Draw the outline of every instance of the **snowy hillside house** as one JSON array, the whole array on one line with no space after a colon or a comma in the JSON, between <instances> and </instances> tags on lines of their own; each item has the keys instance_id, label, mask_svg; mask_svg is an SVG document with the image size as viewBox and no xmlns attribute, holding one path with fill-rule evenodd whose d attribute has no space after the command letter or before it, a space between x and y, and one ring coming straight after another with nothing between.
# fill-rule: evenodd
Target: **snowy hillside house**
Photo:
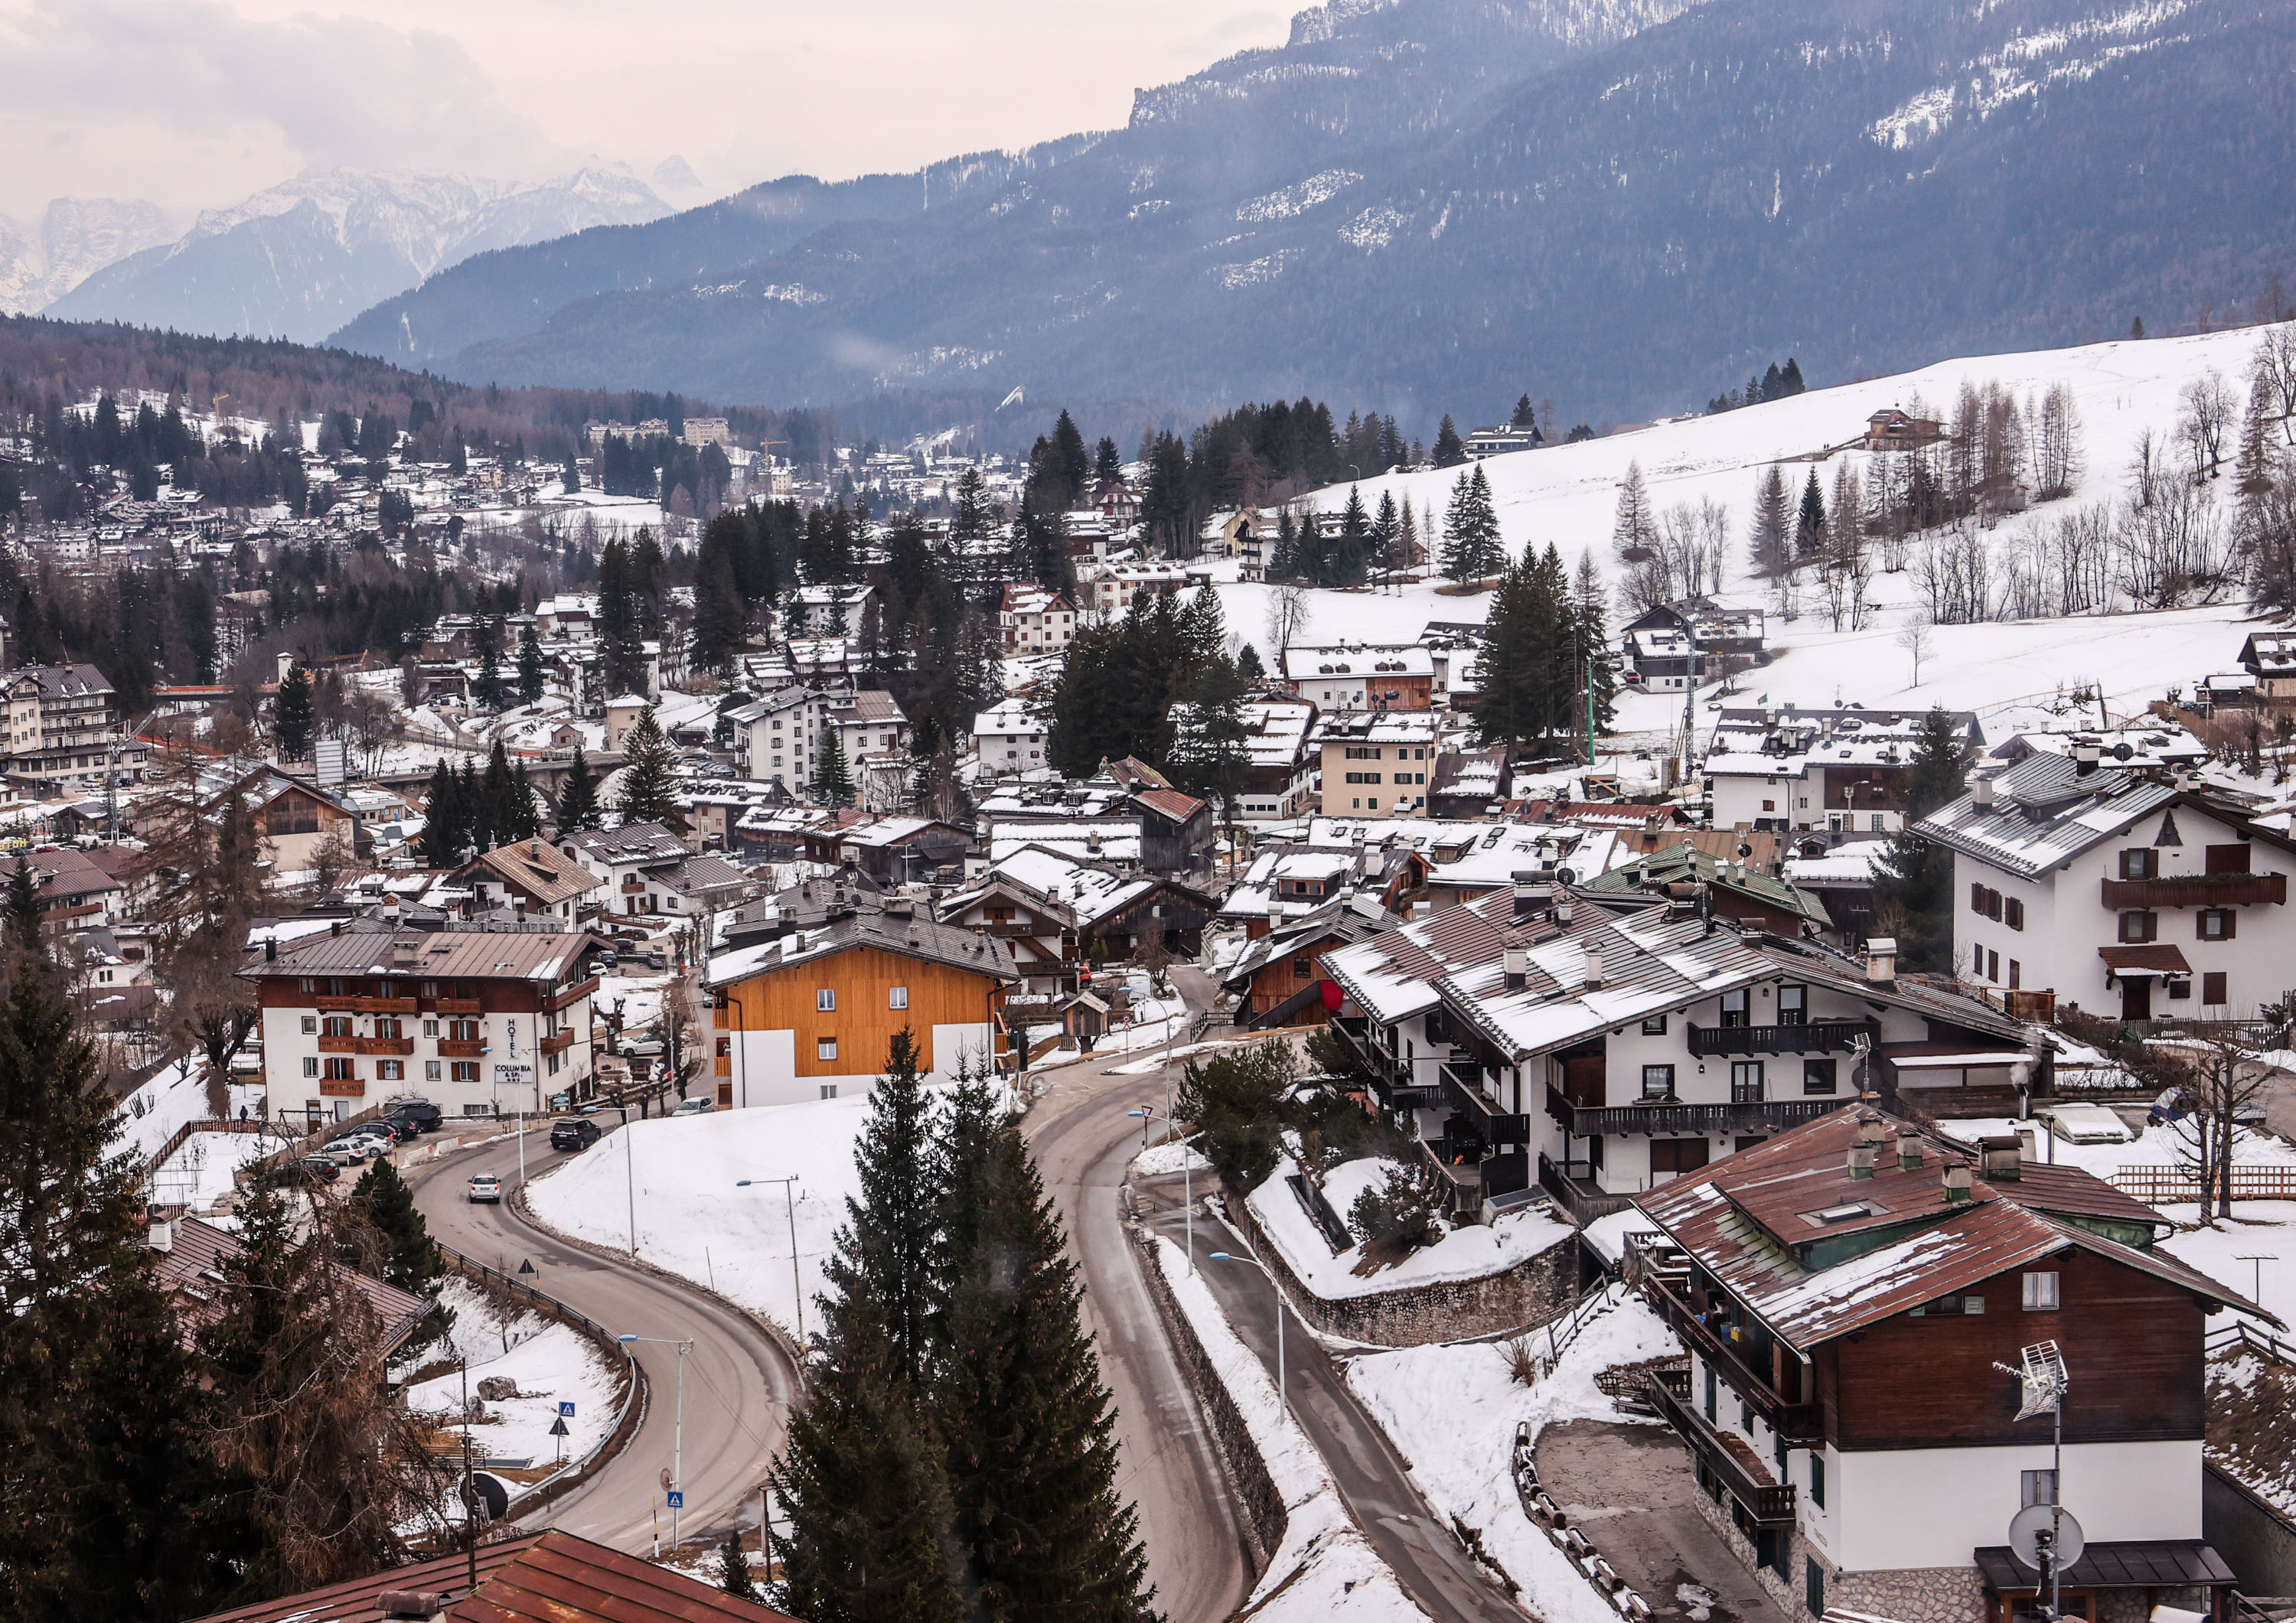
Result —
<instances>
[{"instance_id":1,"label":"snowy hillside house","mask_svg":"<svg viewBox=\"0 0 2296 1623\"><path fill-rule=\"evenodd\" d=\"M780 782L786 788L802 789L810 783L818 769L824 730L835 708L832 697L810 686L791 685L728 712L726 718L733 731L736 766L744 778Z\"/></svg>"},{"instance_id":2,"label":"snowy hillside house","mask_svg":"<svg viewBox=\"0 0 2296 1623\"><path fill-rule=\"evenodd\" d=\"M1543 434L1534 422L1519 425L1510 423L1475 428L1465 437L1464 447L1467 455L1477 459L1537 448L1544 444Z\"/></svg>"},{"instance_id":3,"label":"snowy hillside house","mask_svg":"<svg viewBox=\"0 0 2296 1623\"><path fill-rule=\"evenodd\" d=\"M1954 851L1956 962L1960 977L1996 996L2021 990L2128 1019L2249 1019L2296 986L2296 924L2287 906L2296 847L2288 835L2260 826L2228 803L2160 770L2101 765L2095 743L2083 743L2070 758L2039 754L1988 779L1916 825L1916 832Z\"/></svg>"},{"instance_id":4,"label":"snowy hillside house","mask_svg":"<svg viewBox=\"0 0 2296 1623\"><path fill-rule=\"evenodd\" d=\"M702 914L737 898L745 881L740 869L719 857L693 855L684 840L659 824L631 824L611 831L569 830L558 836L559 855L586 871L602 882L602 891L585 898L604 914L634 917L668 914L674 918Z\"/></svg>"},{"instance_id":5,"label":"snowy hillside house","mask_svg":"<svg viewBox=\"0 0 2296 1623\"><path fill-rule=\"evenodd\" d=\"M1705 599L1689 599L1654 607L1622 627L1623 667L1630 681L1651 692L1676 692L1720 673L1726 662L1742 668L1759 661L1766 644L1766 619L1759 609L1727 609Z\"/></svg>"},{"instance_id":6,"label":"snowy hillside house","mask_svg":"<svg viewBox=\"0 0 2296 1623\"><path fill-rule=\"evenodd\" d=\"M1944 427L1939 420L1915 417L1899 408L1890 407L1874 412L1868 418L1865 433L1865 447L1868 451L1880 452L1915 449L1938 441Z\"/></svg>"},{"instance_id":7,"label":"snowy hillside house","mask_svg":"<svg viewBox=\"0 0 2296 1623\"><path fill-rule=\"evenodd\" d=\"M1438 912L1320 960L1343 999L1332 1021L1390 1109L1406 1111L1462 1209L1538 1181L1582 1221L1622 1206L1626 1198L1829 1111L1868 1087L1940 1117L2019 1113L2020 1099L2050 1091L2053 1053L2043 1037L1948 984L1898 976L1892 942L1875 941L1862 963L1813 943L1745 930L1707 915L1693 898L1671 898L1619 914L1531 873L1505 892Z\"/></svg>"},{"instance_id":8,"label":"snowy hillside house","mask_svg":"<svg viewBox=\"0 0 2296 1623\"><path fill-rule=\"evenodd\" d=\"M1927 712L1848 709L1799 710L1790 705L1778 709L1729 709L1720 712L1702 765L1711 798L1710 823L1718 828L1744 824L1759 832L1822 831L1834 835L1896 833L1904 828L1904 795ZM1969 745L1982 745L1983 734L1974 714L1964 712L1954 717L1958 734Z\"/></svg>"},{"instance_id":9,"label":"snowy hillside house","mask_svg":"<svg viewBox=\"0 0 2296 1623\"><path fill-rule=\"evenodd\" d=\"M91 664L20 667L0 676L0 694L6 705L5 770L9 776L38 784L89 775L99 783L109 770L121 784L134 783L147 749L141 742L120 736L117 693L100 670Z\"/></svg>"},{"instance_id":10,"label":"snowy hillside house","mask_svg":"<svg viewBox=\"0 0 2296 1623\"><path fill-rule=\"evenodd\" d=\"M1212 898L1185 885L1076 858L1058 850L1029 844L1002 858L980 883L943 901L939 912L942 922L1006 942L1028 990L1039 995L1077 991L1084 966L1132 959L1150 941L1175 958L1193 958L1201 953L1203 930L1216 910Z\"/></svg>"},{"instance_id":11,"label":"snowy hillside house","mask_svg":"<svg viewBox=\"0 0 2296 1623\"><path fill-rule=\"evenodd\" d=\"M1201 556L1235 558L1241 561L1240 578L1249 582L1263 578L1267 552L1273 546L1275 527L1265 522L1255 509L1246 508L1215 512L1206 521L1199 535Z\"/></svg>"},{"instance_id":12,"label":"snowy hillside house","mask_svg":"<svg viewBox=\"0 0 2296 1623\"><path fill-rule=\"evenodd\" d=\"M1387 710L1426 711L1432 706L1434 668L1431 652L1422 644L1376 645L1345 643L1334 645L1293 645L1283 652L1283 676L1292 692L1327 712Z\"/></svg>"},{"instance_id":13,"label":"snowy hillside house","mask_svg":"<svg viewBox=\"0 0 2296 1623\"><path fill-rule=\"evenodd\" d=\"M1234 999L1233 1020L1248 1030L1320 1024L1327 1016L1316 961L1324 955L1368 939L1403 922L1382 906L1377 896L1369 893L1341 896L1301 916L1290 918L1254 938L1222 977L1221 989Z\"/></svg>"},{"instance_id":14,"label":"snowy hillside house","mask_svg":"<svg viewBox=\"0 0 2296 1623\"><path fill-rule=\"evenodd\" d=\"M1004 586L997 618L1001 645L1009 655L1046 654L1064 651L1074 636L1078 616L1076 606L1067 596L1031 583L1007 583Z\"/></svg>"},{"instance_id":15,"label":"snowy hillside house","mask_svg":"<svg viewBox=\"0 0 2296 1623\"><path fill-rule=\"evenodd\" d=\"M2296 704L2296 632L2257 632L2244 641L2238 661L2255 680L2257 694L2265 703L2278 705Z\"/></svg>"},{"instance_id":16,"label":"snowy hillside house","mask_svg":"<svg viewBox=\"0 0 2296 1623\"><path fill-rule=\"evenodd\" d=\"M1012 955L998 938L937 923L903 898L833 909L823 925L712 956L703 980L714 1009L716 1099L720 1109L758 1107L867 1094L884 1066L892 1035L906 1028L918 1043L920 1068L937 1082L954 1079L962 1062L990 1068L1004 1054L1002 1004L1016 977Z\"/></svg>"},{"instance_id":17,"label":"snowy hillside house","mask_svg":"<svg viewBox=\"0 0 2296 1623\"><path fill-rule=\"evenodd\" d=\"M1390 818L1426 816L1428 775L1438 753L1439 734L1431 714L1358 713L1325 716L1317 727L1321 773L1320 807L1326 815L1374 814Z\"/></svg>"},{"instance_id":18,"label":"snowy hillside house","mask_svg":"<svg viewBox=\"0 0 2296 1623\"><path fill-rule=\"evenodd\" d=\"M1977 1156L1878 1110L1844 1109L1637 1199L1663 1242L1636 1247L1643 1291L1690 1348L1688 1370L1658 1373L1650 1395L1696 1460L1699 1509L1789 1616L1884 1617L1911 1623L2013 1623L2036 1616L2041 1577L2009 1547L2010 1522L2024 1507L2060 1503L2085 1533L2085 1550L2059 1578L2063 1617L2103 1623L2224 1615L2234 1574L2202 1535L2203 1429L2207 1401L2206 1318L2225 1307L2272 1317L2154 1246L2158 1214L2082 1169L2022 1162L2015 1136L1989 1140ZM2053 1345L2066 1373L2061 1412L2021 1413L2024 1350Z\"/></svg>"},{"instance_id":19,"label":"snowy hillside house","mask_svg":"<svg viewBox=\"0 0 2296 1623\"><path fill-rule=\"evenodd\" d=\"M1015 776L1044 768L1046 725L1032 713L1028 701L1009 698L975 717L973 731L978 758L981 771L995 776Z\"/></svg>"},{"instance_id":20,"label":"snowy hillside house","mask_svg":"<svg viewBox=\"0 0 2296 1623\"><path fill-rule=\"evenodd\" d=\"M597 984L586 957L599 943L586 932L379 930L340 922L332 932L266 948L238 973L257 984L265 1081L274 1113L307 1102L314 1113L340 1118L400 1097L423 1097L449 1116L544 1111L558 1094L578 1102L592 1093L591 1001Z\"/></svg>"},{"instance_id":21,"label":"snowy hillside house","mask_svg":"<svg viewBox=\"0 0 2296 1623\"><path fill-rule=\"evenodd\" d=\"M1291 820L1300 816L1313 791L1317 754L1308 746L1316 711L1314 703L1302 700L1249 700L1240 707L1247 729L1245 745L1250 763L1238 799L1238 815L1250 819Z\"/></svg>"},{"instance_id":22,"label":"snowy hillside house","mask_svg":"<svg viewBox=\"0 0 2296 1623\"><path fill-rule=\"evenodd\" d=\"M784 625L785 635L791 637L858 636L867 611L874 601L873 588L865 585L849 586L810 586L799 588L791 597Z\"/></svg>"},{"instance_id":23,"label":"snowy hillside house","mask_svg":"<svg viewBox=\"0 0 2296 1623\"><path fill-rule=\"evenodd\" d=\"M542 840L533 840L503 847L480 855L452 876L455 883L471 887L474 906L479 910L504 909L521 916L560 919L570 925L605 881L570 855Z\"/></svg>"}]
</instances>

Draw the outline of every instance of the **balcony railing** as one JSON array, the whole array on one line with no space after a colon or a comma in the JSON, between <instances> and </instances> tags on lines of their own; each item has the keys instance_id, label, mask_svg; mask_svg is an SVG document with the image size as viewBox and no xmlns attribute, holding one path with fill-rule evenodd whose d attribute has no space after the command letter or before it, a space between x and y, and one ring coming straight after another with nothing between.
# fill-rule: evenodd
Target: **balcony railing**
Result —
<instances>
[{"instance_id":1,"label":"balcony railing","mask_svg":"<svg viewBox=\"0 0 2296 1623\"><path fill-rule=\"evenodd\" d=\"M1546 1104L1550 1116L1572 1135L1587 1137L1620 1135L1748 1134L1777 1131L1820 1118L1849 1102L1841 1096L1705 1103L1659 1102L1606 1107L1585 1107L1573 1104L1564 1094L1550 1086Z\"/></svg>"},{"instance_id":2,"label":"balcony railing","mask_svg":"<svg viewBox=\"0 0 2296 1623\"><path fill-rule=\"evenodd\" d=\"M553 1011L564 1007L583 997L594 994L598 987L598 977L593 976L555 993L546 1001L545 1007ZM466 1012L478 1012L478 1006L474 1002Z\"/></svg>"},{"instance_id":3,"label":"balcony railing","mask_svg":"<svg viewBox=\"0 0 2296 1623\"><path fill-rule=\"evenodd\" d=\"M1440 1092L1439 1086L1420 1086L1414 1082L1409 1066L1395 1058L1372 1036L1367 1018L1360 1016L1336 1016L1330 1023L1370 1072L1376 1088L1391 1109L1414 1108L1433 1102Z\"/></svg>"},{"instance_id":4,"label":"balcony railing","mask_svg":"<svg viewBox=\"0 0 2296 1623\"><path fill-rule=\"evenodd\" d=\"M1860 1035L1878 1042L1877 1028L1870 1021L1852 1021L1737 1027L1687 1027L1690 1052L1694 1057L1848 1052Z\"/></svg>"},{"instance_id":5,"label":"balcony railing","mask_svg":"<svg viewBox=\"0 0 2296 1623\"><path fill-rule=\"evenodd\" d=\"M2228 873L2173 876L2145 880L2102 880L2102 905L2107 909L2235 906L2260 904L2284 905L2288 897L2286 875L2276 873Z\"/></svg>"},{"instance_id":6,"label":"balcony railing","mask_svg":"<svg viewBox=\"0 0 2296 1623\"><path fill-rule=\"evenodd\" d=\"M363 1097L365 1091L365 1083L357 1078L326 1078L320 1080L320 1092L323 1096L336 1097Z\"/></svg>"},{"instance_id":7,"label":"balcony railing","mask_svg":"<svg viewBox=\"0 0 2296 1623\"><path fill-rule=\"evenodd\" d=\"M1528 1119L1523 1115L1509 1112L1482 1091L1478 1069L1443 1062L1439 1067L1443 1093L1455 1105L1467 1112L1493 1144L1527 1143L1529 1138Z\"/></svg>"},{"instance_id":8,"label":"balcony railing","mask_svg":"<svg viewBox=\"0 0 2296 1623\"><path fill-rule=\"evenodd\" d=\"M431 1001L432 1011L442 1015L475 1015L484 1012L481 1000L475 998L439 998Z\"/></svg>"},{"instance_id":9,"label":"balcony railing","mask_svg":"<svg viewBox=\"0 0 2296 1623\"><path fill-rule=\"evenodd\" d=\"M1630 1196L1603 1191L1588 1178L1583 1180L1541 1152L1538 1160L1538 1184L1560 1204L1578 1225L1584 1228L1602 1217L1627 1209L1633 1203ZM1586 1163L1570 1163L1580 1167Z\"/></svg>"},{"instance_id":10,"label":"balcony railing","mask_svg":"<svg viewBox=\"0 0 2296 1623\"><path fill-rule=\"evenodd\" d=\"M1649 1372L1647 1390L1660 1415L1677 1430L1707 1470L1757 1524L1792 1523L1795 1518L1795 1489L1791 1486L1759 1481L1724 1440L1721 1432L1697 1409L1690 1390L1690 1373L1688 1370L1660 1369Z\"/></svg>"},{"instance_id":11,"label":"balcony railing","mask_svg":"<svg viewBox=\"0 0 2296 1623\"><path fill-rule=\"evenodd\" d=\"M1823 1406L1816 1402L1787 1402L1771 1385L1767 1373L1758 1373L1745 1362L1737 1345L1697 1316L1674 1281L1654 1278L1645 1285L1645 1294L1678 1336L1718 1372L1739 1397L1793 1447L1823 1439L1824 1429Z\"/></svg>"},{"instance_id":12,"label":"balcony railing","mask_svg":"<svg viewBox=\"0 0 2296 1623\"><path fill-rule=\"evenodd\" d=\"M576 1041L577 1033L570 1029L554 1036L542 1037L537 1045L541 1053L546 1056L562 1053Z\"/></svg>"},{"instance_id":13,"label":"balcony railing","mask_svg":"<svg viewBox=\"0 0 2296 1623\"><path fill-rule=\"evenodd\" d=\"M315 998L316 1007L322 1012L412 1015L418 1012L418 1003L414 997L382 998L319 994Z\"/></svg>"},{"instance_id":14,"label":"balcony railing","mask_svg":"<svg viewBox=\"0 0 2296 1623\"><path fill-rule=\"evenodd\" d=\"M440 1056L449 1058L478 1058L487 1051L488 1044L482 1039L469 1040L442 1039L437 1044Z\"/></svg>"}]
</instances>

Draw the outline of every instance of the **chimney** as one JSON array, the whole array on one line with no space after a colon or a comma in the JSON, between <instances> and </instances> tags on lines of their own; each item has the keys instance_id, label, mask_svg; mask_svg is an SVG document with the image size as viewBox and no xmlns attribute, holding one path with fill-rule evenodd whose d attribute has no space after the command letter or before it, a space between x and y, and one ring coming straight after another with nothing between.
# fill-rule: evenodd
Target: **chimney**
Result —
<instances>
[{"instance_id":1,"label":"chimney","mask_svg":"<svg viewBox=\"0 0 2296 1623\"><path fill-rule=\"evenodd\" d=\"M1857 1143L1851 1145L1847 1155L1848 1175L1853 1180L1865 1180L1873 1178L1876 1157L1874 1149L1870 1144Z\"/></svg>"},{"instance_id":2,"label":"chimney","mask_svg":"<svg viewBox=\"0 0 2296 1623\"><path fill-rule=\"evenodd\" d=\"M277 956L275 938L266 937L264 943L265 962L275 962Z\"/></svg>"},{"instance_id":3,"label":"chimney","mask_svg":"<svg viewBox=\"0 0 2296 1623\"><path fill-rule=\"evenodd\" d=\"M1946 1160L1943 1172L1944 1196L1948 1203L1962 1203L1972 1200L1972 1176L1969 1162L1964 1158L1956 1156Z\"/></svg>"},{"instance_id":4,"label":"chimney","mask_svg":"<svg viewBox=\"0 0 2296 1623\"><path fill-rule=\"evenodd\" d=\"M540 848L538 840L529 840L529 858L538 859Z\"/></svg>"},{"instance_id":5,"label":"chimney","mask_svg":"<svg viewBox=\"0 0 2296 1623\"><path fill-rule=\"evenodd\" d=\"M429 1619L438 1617L445 1611L447 1598L445 1592L394 1590L381 1592L376 1600L379 1610L389 1619Z\"/></svg>"},{"instance_id":6,"label":"chimney","mask_svg":"<svg viewBox=\"0 0 2296 1623\"><path fill-rule=\"evenodd\" d=\"M1866 942L1866 979L1870 983L1885 986L1894 985L1896 979L1895 961L1898 948L1893 937L1873 937Z\"/></svg>"},{"instance_id":7,"label":"chimney","mask_svg":"<svg viewBox=\"0 0 2296 1623\"><path fill-rule=\"evenodd\" d=\"M1861 1111L1857 1113L1855 1143L1877 1150L1890 1136L1888 1126L1878 1112L1869 1109Z\"/></svg>"},{"instance_id":8,"label":"chimney","mask_svg":"<svg viewBox=\"0 0 2296 1623\"><path fill-rule=\"evenodd\" d=\"M1558 923L1567 927L1572 922L1575 915L1575 902L1567 894L1557 898L1554 904L1554 914Z\"/></svg>"},{"instance_id":9,"label":"chimney","mask_svg":"<svg viewBox=\"0 0 2296 1623\"><path fill-rule=\"evenodd\" d=\"M2018 1181L2021 1172L2021 1140L2014 1134L1987 1136L1980 1141L1980 1166L1983 1176L1989 1181Z\"/></svg>"},{"instance_id":10,"label":"chimney","mask_svg":"<svg viewBox=\"0 0 2296 1623\"><path fill-rule=\"evenodd\" d=\"M1552 897L1551 883L1541 871L1521 870L1513 873L1514 902L1513 917L1518 922L1530 918L1545 907Z\"/></svg>"},{"instance_id":11,"label":"chimney","mask_svg":"<svg viewBox=\"0 0 2296 1623\"><path fill-rule=\"evenodd\" d=\"M1982 775L1975 779L1971 785L1971 798L1973 809L1980 813L1989 813L1994 810L1996 802L1994 781L1990 775Z\"/></svg>"},{"instance_id":12,"label":"chimney","mask_svg":"<svg viewBox=\"0 0 2296 1623\"><path fill-rule=\"evenodd\" d=\"M1586 947L1584 985L1587 989L1600 989L1604 983L1604 964L1599 947L1591 943Z\"/></svg>"},{"instance_id":13,"label":"chimney","mask_svg":"<svg viewBox=\"0 0 2296 1623\"><path fill-rule=\"evenodd\" d=\"M1909 1128L1900 1130L1897 1144L1897 1159L1901 1170L1912 1170L1919 1168L1923 1164L1924 1153L1923 1143L1917 1134Z\"/></svg>"},{"instance_id":14,"label":"chimney","mask_svg":"<svg viewBox=\"0 0 2296 1623\"><path fill-rule=\"evenodd\" d=\"M2087 777L2096 770L2102 753L2101 742L2095 735L2084 734L2075 739L2072 748L2072 757L2077 777Z\"/></svg>"},{"instance_id":15,"label":"chimney","mask_svg":"<svg viewBox=\"0 0 2296 1623\"><path fill-rule=\"evenodd\" d=\"M1527 982L1528 957L1527 949L1519 946L1504 948L1505 985L1507 990L1515 991L1522 989Z\"/></svg>"},{"instance_id":16,"label":"chimney","mask_svg":"<svg viewBox=\"0 0 2296 1623\"><path fill-rule=\"evenodd\" d=\"M172 1250L176 1225L174 1220L154 1214L151 1220L148 1239L149 1250L164 1254Z\"/></svg>"},{"instance_id":17,"label":"chimney","mask_svg":"<svg viewBox=\"0 0 2296 1623\"><path fill-rule=\"evenodd\" d=\"M330 935L339 937L343 933L345 921L339 919L331 920Z\"/></svg>"}]
</instances>

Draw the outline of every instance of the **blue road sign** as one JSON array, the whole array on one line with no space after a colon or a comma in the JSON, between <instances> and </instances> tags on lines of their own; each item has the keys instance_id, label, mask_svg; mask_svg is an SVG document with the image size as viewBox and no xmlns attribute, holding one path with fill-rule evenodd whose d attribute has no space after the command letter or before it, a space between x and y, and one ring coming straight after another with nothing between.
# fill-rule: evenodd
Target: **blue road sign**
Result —
<instances>
[{"instance_id":1,"label":"blue road sign","mask_svg":"<svg viewBox=\"0 0 2296 1623\"><path fill-rule=\"evenodd\" d=\"M574 1402L570 1400L561 1400L558 1405L558 1412L560 1415L570 1418L573 1417L576 1413L576 1406Z\"/></svg>"},{"instance_id":2,"label":"blue road sign","mask_svg":"<svg viewBox=\"0 0 2296 1623\"><path fill-rule=\"evenodd\" d=\"M683 1508L684 1497L682 1491L672 1489L667 1495L668 1509L679 1510Z\"/></svg>"}]
</instances>

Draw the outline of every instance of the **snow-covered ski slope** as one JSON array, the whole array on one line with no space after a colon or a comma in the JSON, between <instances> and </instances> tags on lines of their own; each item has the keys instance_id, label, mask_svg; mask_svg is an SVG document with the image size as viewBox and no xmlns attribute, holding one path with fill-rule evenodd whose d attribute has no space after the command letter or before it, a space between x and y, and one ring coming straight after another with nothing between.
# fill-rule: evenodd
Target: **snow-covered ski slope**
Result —
<instances>
[{"instance_id":1,"label":"snow-covered ski slope","mask_svg":"<svg viewBox=\"0 0 2296 1623\"><path fill-rule=\"evenodd\" d=\"M2026 530L2082 507L2126 498L2128 468L2139 437L2149 429L2177 463L2173 442L2184 388L2213 369L2244 399L2252 357L2266 329L2251 327L2206 334L1946 360L1911 373L1835 386L1719 415L1678 420L1576 445L1493 457L1483 463L1510 553L1554 542L1570 565L1588 552L1609 579L1620 575L1610 545L1619 490L1631 463L1640 465L1655 510L1710 499L1728 509L1732 526L1726 599L1770 610L1774 664L1744 678L1747 701L1767 692L1773 704L1914 706L1937 702L2029 725L2054 715L2057 690L2098 684L2114 714L2135 713L2174 687L2233 667L2248 612L2236 602L2150 613L1935 627L1918 684L1898 636L1919 594L1912 573L1875 573L1871 595L1879 611L1863 630L1837 632L1807 586L1795 619L1780 621L1772 591L1749 570L1745 541L1757 480L1774 460L1808 458L1861 437L1870 413L1923 401L1932 415L1948 415L1963 384L2001 383L2021 402L2066 383L2079 414L2083 471L2072 496L2005 518L1988 534L1994 549L2013 547ZM1483 620L1489 596L1450 597L1420 586L1398 594L1314 592L1308 638L1413 638L1428 619ZM1367 506L1389 491L1439 521L1457 472L1446 469L1387 476L1363 482ZM1266 649L1267 587L1237 585L1222 589L1232 630ZM1793 497L1812 466L1827 493L1844 456L1867 472L1874 456L1859 449L1787 462L1784 471ZM1667 727L1680 713L1679 697L1631 696L1620 707L1622 729ZM1344 486L1318 493L1319 504L1335 509L1347 498ZM2214 481L2228 515L2232 480Z\"/></svg>"}]
</instances>

